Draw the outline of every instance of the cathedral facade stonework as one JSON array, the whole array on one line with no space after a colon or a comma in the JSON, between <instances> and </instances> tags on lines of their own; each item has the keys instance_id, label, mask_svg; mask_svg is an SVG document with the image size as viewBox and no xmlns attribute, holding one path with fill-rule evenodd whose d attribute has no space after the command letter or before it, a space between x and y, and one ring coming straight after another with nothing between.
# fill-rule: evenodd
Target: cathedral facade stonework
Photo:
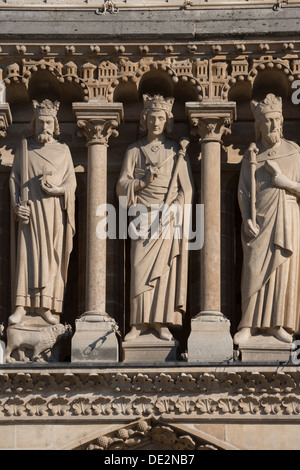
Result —
<instances>
[{"instance_id":1,"label":"cathedral facade stonework","mask_svg":"<svg viewBox=\"0 0 300 470\"><path fill-rule=\"evenodd\" d=\"M0 1L0 234L0 319L2 334L0 345L0 449L47 450L253 450L268 449L299 450L300 429L300 374L297 350L300 332L299 279L299 208L300 40L297 22L300 17L300 2L250 1L114 1L74 0L66 1Z\"/></svg>"}]
</instances>

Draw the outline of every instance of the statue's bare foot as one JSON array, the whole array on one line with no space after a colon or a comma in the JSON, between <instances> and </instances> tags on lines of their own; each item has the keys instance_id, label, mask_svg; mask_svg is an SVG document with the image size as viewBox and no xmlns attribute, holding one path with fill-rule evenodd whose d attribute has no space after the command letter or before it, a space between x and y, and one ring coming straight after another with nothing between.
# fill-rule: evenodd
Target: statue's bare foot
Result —
<instances>
[{"instance_id":1,"label":"statue's bare foot","mask_svg":"<svg viewBox=\"0 0 300 470\"><path fill-rule=\"evenodd\" d=\"M8 319L8 324L10 325L14 325L20 323L26 313L26 309L24 307L18 306L15 311Z\"/></svg>"},{"instance_id":2,"label":"statue's bare foot","mask_svg":"<svg viewBox=\"0 0 300 470\"><path fill-rule=\"evenodd\" d=\"M55 325L59 323L58 319L54 317L54 316L50 310L43 310L45 311L40 311L39 313L46 322L52 325Z\"/></svg>"},{"instance_id":3,"label":"statue's bare foot","mask_svg":"<svg viewBox=\"0 0 300 470\"><path fill-rule=\"evenodd\" d=\"M243 328L240 330L234 335L233 342L237 345L246 341L251 337L251 328Z\"/></svg>"},{"instance_id":4,"label":"statue's bare foot","mask_svg":"<svg viewBox=\"0 0 300 470\"><path fill-rule=\"evenodd\" d=\"M124 341L131 341L135 339L140 335L143 330L143 328L139 326L132 326L130 332L124 337Z\"/></svg>"},{"instance_id":5,"label":"statue's bare foot","mask_svg":"<svg viewBox=\"0 0 300 470\"><path fill-rule=\"evenodd\" d=\"M160 339L166 340L169 341L174 340L174 338L173 336L167 327L160 324L154 324L154 327L157 332L158 332Z\"/></svg>"},{"instance_id":6,"label":"statue's bare foot","mask_svg":"<svg viewBox=\"0 0 300 470\"><path fill-rule=\"evenodd\" d=\"M269 330L269 332L276 338L280 341L287 343L292 343L293 341L293 336L286 331L283 327L276 327Z\"/></svg>"}]
</instances>

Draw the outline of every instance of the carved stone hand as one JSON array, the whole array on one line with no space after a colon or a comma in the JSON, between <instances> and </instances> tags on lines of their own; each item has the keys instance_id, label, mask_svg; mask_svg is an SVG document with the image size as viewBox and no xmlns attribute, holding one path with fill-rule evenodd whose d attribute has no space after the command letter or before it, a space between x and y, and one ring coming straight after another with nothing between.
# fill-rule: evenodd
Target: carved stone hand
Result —
<instances>
[{"instance_id":1,"label":"carved stone hand","mask_svg":"<svg viewBox=\"0 0 300 470\"><path fill-rule=\"evenodd\" d=\"M254 238L259 234L259 228L256 224L255 228L251 219L247 219L245 223L245 231L246 233L249 237Z\"/></svg>"},{"instance_id":2,"label":"carved stone hand","mask_svg":"<svg viewBox=\"0 0 300 470\"><path fill-rule=\"evenodd\" d=\"M155 166L154 167L150 166L146 171L145 178L146 187L147 186L152 183L155 178L157 177L159 169Z\"/></svg>"},{"instance_id":3,"label":"carved stone hand","mask_svg":"<svg viewBox=\"0 0 300 470\"><path fill-rule=\"evenodd\" d=\"M28 205L17 205L16 208L16 214L21 223L25 223L24 224L28 223L30 216L30 211L31 213L30 206Z\"/></svg>"},{"instance_id":4,"label":"carved stone hand","mask_svg":"<svg viewBox=\"0 0 300 470\"><path fill-rule=\"evenodd\" d=\"M41 182L41 186L42 188L45 192L47 194L50 196L59 196L64 195L65 191L66 190L62 187L57 186L52 183L46 182L45 184L42 180Z\"/></svg>"},{"instance_id":5,"label":"carved stone hand","mask_svg":"<svg viewBox=\"0 0 300 470\"><path fill-rule=\"evenodd\" d=\"M277 173L273 175L272 180L272 184L276 187L282 189L288 189L288 190L292 189L293 182L287 177L282 173Z\"/></svg>"}]
</instances>

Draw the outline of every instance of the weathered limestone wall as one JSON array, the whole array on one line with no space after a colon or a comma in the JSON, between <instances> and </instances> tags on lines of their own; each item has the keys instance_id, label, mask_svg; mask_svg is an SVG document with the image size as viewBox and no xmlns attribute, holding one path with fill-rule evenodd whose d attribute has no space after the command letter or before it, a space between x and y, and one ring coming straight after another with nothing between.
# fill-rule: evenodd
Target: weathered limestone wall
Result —
<instances>
[{"instance_id":1,"label":"weathered limestone wall","mask_svg":"<svg viewBox=\"0 0 300 470\"><path fill-rule=\"evenodd\" d=\"M185 430L197 434L197 432L201 433L201 437L206 437L208 441L212 441L222 445L224 450L268 450L275 451L279 449L299 450L299 442L298 442L300 431L299 424L260 423L259 425L250 424L230 423L224 423L212 424L209 422L198 425L185 424ZM10 424L1 426L1 434L3 434L1 441L1 449L8 450L72 450L88 439L100 434L108 432L113 427L108 425L95 424L37 424L33 425L21 424ZM279 439L274 439L275 435ZM155 446L151 449L157 449Z\"/></svg>"}]
</instances>

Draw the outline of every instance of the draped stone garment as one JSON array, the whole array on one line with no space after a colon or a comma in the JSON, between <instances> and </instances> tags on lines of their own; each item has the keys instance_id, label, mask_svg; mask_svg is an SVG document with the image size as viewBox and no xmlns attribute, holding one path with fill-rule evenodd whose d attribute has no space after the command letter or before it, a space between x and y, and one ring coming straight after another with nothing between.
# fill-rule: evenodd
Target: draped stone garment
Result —
<instances>
[{"instance_id":1,"label":"draped stone garment","mask_svg":"<svg viewBox=\"0 0 300 470\"><path fill-rule=\"evenodd\" d=\"M242 279L242 319L239 325L239 329L245 327L264 328L283 327L291 333L299 332L300 312L300 226L299 197L285 190L274 187L271 181L272 176L265 168L266 160L272 160L278 164L283 174L293 181L300 183L300 149L296 144L282 139L280 146L276 149L262 152L257 155L257 165L255 174L256 186L256 218L259 229L258 237L252 238L248 237L242 227L242 241L244 257ZM249 160L244 156L241 171L239 185L239 200L243 221L251 217L250 210L250 167Z\"/></svg>"},{"instance_id":2,"label":"draped stone garment","mask_svg":"<svg viewBox=\"0 0 300 470\"><path fill-rule=\"evenodd\" d=\"M28 145L28 184L30 207L31 211L29 224L19 223L16 275L16 306L22 306L32 308L43 307L57 313L62 312L63 297L66 283L69 258L73 244L73 236L75 232L75 201L76 179L71 155L67 145L54 141L43 146L30 139ZM21 174L23 152L19 148L15 156L10 179L11 196L13 205L17 205L21 198L22 181ZM53 175L47 177L47 181L65 189L65 196L49 196L43 190L40 183L40 179L43 173L43 167Z\"/></svg>"},{"instance_id":3,"label":"draped stone garment","mask_svg":"<svg viewBox=\"0 0 300 470\"><path fill-rule=\"evenodd\" d=\"M163 230L157 238L137 239L131 239L131 306L130 325L149 323L148 324L158 323L176 325L182 325L182 316L186 310L188 253L186 249L186 240L183 232L182 240L174 238L174 220L169 225L165 225ZM157 153L151 151L152 144L143 139L129 146L126 153L117 187L117 196L126 196L128 208L135 204L142 204L150 209L151 204L162 205L166 200L170 184L178 159L177 154L180 146L175 142L167 138ZM193 184L191 172L187 157L181 160L179 173L172 191L170 201L182 205L192 203ZM160 166L158 175L149 186L137 192L133 191L136 179L141 179L145 173L146 167L153 164ZM164 237L164 230L169 230L169 236Z\"/></svg>"}]
</instances>

